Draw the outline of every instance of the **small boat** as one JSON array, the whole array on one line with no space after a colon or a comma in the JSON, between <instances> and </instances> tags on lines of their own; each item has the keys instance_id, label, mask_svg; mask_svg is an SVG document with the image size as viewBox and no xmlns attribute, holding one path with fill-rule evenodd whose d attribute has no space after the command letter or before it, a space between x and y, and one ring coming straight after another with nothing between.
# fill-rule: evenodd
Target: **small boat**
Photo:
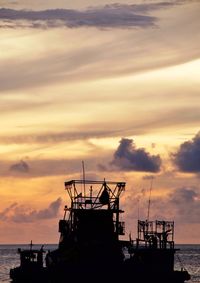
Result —
<instances>
[{"instance_id":1,"label":"small boat","mask_svg":"<svg viewBox=\"0 0 200 283\"><path fill-rule=\"evenodd\" d=\"M18 252L20 256L20 266L10 269L10 277L12 280L12 282L43 282L44 279L46 279L46 269L43 265L43 256L45 252L42 245L40 249L33 249L33 245L31 240L30 247L27 249L18 249Z\"/></svg>"},{"instance_id":2,"label":"small boat","mask_svg":"<svg viewBox=\"0 0 200 283\"><path fill-rule=\"evenodd\" d=\"M138 236L136 240L129 247L129 251L130 257L125 262L125 273L134 278L135 282L172 283L181 283L190 280L190 276L188 272L182 268L181 270L174 270L174 256L177 250L174 246L174 221L168 221L160 220L152 221L146 220L144 221L138 220Z\"/></svg>"}]
</instances>

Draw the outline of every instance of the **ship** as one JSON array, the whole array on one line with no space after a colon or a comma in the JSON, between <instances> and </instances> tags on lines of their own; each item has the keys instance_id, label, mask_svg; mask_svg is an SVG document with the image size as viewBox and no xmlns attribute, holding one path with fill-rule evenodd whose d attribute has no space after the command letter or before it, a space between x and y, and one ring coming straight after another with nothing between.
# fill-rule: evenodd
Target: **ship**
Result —
<instances>
[{"instance_id":1,"label":"ship","mask_svg":"<svg viewBox=\"0 0 200 283\"><path fill-rule=\"evenodd\" d=\"M42 282L54 283L81 282L104 282L161 283L183 283L190 280L190 275L185 269L175 270L174 265L175 254L177 250L174 243L174 221L157 220L153 221L147 220L138 220L137 238L133 241L130 236L128 240L123 240L125 233L125 223L121 219L124 212L120 206L120 199L121 195L125 190L126 182L98 181L84 180L73 180L65 182L65 189L70 199L71 205L64 207L64 216L59 222L58 228L60 235L58 248L47 253L45 259L46 265L41 267L37 274L40 279L40 274L45 275L42 279ZM17 279L12 276L13 282Z\"/></svg>"},{"instance_id":2,"label":"ship","mask_svg":"<svg viewBox=\"0 0 200 283\"><path fill-rule=\"evenodd\" d=\"M33 248L33 244L32 241L27 249L24 249L18 248L18 252L20 256L20 266L15 267L10 269L10 279L14 282L36 282L41 283L46 280L47 276L46 269L44 265L44 256L45 252L43 244L40 249L37 249Z\"/></svg>"}]
</instances>

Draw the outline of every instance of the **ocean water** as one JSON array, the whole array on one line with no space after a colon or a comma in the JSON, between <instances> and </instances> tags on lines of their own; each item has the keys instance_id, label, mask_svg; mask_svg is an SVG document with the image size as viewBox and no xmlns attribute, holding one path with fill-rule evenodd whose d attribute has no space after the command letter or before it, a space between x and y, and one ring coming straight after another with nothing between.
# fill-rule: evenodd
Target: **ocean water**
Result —
<instances>
[{"instance_id":1,"label":"ocean water","mask_svg":"<svg viewBox=\"0 0 200 283\"><path fill-rule=\"evenodd\" d=\"M180 268L184 268L189 272L191 276L191 280L186 282L190 283L192 282L196 282L200 283L200 245L176 245L176 248L181 249L175 253L175 269L180 270Z\"/></svg>"},{"instance_id":2,"label":"ocean water","mask_svg":"<svg viewBox=\"0 0 200 283\"><path fill-rule=\"evenodd\" d=\"M200 283L200 245L176 245L176 248L180 250L176 252L175 257L175 268L176 270L180 270L182 268L186 269L191 275L191 280L186 282L190 283L193 282ZM3 282L10 282L9 277L9 269L19 265L19 254L17 253L17 249L19 248L23 249L27 248L27 245L0 245L0 283ZM51 250L57 249L57 245L45 245L44 248L46 251ZM34 248L37 248L36 249L41 247L41 245L34 245L33 249Z\"/></svg>"}]
</instances>

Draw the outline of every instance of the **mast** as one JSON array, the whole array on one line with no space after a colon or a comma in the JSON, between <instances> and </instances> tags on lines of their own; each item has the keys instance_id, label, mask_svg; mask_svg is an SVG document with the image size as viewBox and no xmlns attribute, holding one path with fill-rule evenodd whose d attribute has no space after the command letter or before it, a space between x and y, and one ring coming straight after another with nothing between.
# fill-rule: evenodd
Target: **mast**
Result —
<instances>
[{"instance_id":1,"label":"mast","mask_svg":"<svg viewBox=\"0 0 200 283\"><path fill-rule=\"evenodd\" d=\"M149 221L150 215L150 208L151 200L152 186L153 182L153 178L152 176L151 181L149 195L148 208L147 217L147 221Z\"/></svg>"}]
</instances>

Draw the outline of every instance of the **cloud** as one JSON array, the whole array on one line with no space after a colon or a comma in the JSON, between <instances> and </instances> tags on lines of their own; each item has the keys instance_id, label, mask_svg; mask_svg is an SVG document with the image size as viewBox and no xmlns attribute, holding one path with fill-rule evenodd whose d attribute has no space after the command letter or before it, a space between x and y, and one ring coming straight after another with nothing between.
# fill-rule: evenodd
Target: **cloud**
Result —
<instances>
[{"instance_id":1,"label":"cloud","mask_svg":"<svg viewBox=\"0 0 200 283\"><path fill-rule=\"evenodd\" d=\"M101 138L115 135L117 131L113 131L105 129L104 130L100 129L94 129L96 130L90 129L87 131L86 127L81 130L72 132L70 131L57 132L57 133L53 132L49 132L38 134L27 135L9 136L1 136L0 143L1 144L50 144L66 142L73 140L73 141L78 140L86 140L90 138ZM89 127L91 125L88 125L88 129Z\"/></svg>"},{"instance_id":2,"label":"cloud","mask_svg":"<svg viewBox=\"0 0 200 283\"><path fill-rule=\"evenodd\" d=\"M0 77L0 90L6 92L11 90L15 93L19 90L30 88L36 88L47 85L48 87L53 84L86 81L102 78L106 79L128 74L136 74L148 70L184 63L199 58L199 48L197 48L199 40L199 14L195 5L189 5L187 22L185 19L185 13L184 6L179 11L179 5L173 9L156 12L156 16L161 18L155 20L154 25L159 25L159 28L142 28L138 33L138 28L129 28L127 23L128 31L120 30L113 34L113 28L107 28L96 30L92 29L88 29L83 25L84 31L81 29L65 29L61 28L54 30L45 30L41 33L32 32L24 38L23 29L20 29L20 33L11 30L13 41L10 42L10 48L5 46L6 52L9 56L3 56L1 60ZM142 11L144 16L149 13L160 7L174 7L172 3L156 5L146 3L135 5L120 5L109 10L119 10L122 15L124 9L137 12ZM31 27L33 20L20 20L16 21L11 19L2 19L5 25L5 21L14 26L28 22ZM78 12L82 13L92 10L104 10L106 6L105 7L93 8ZM12 50L17 51L17 59L10 56ZM21 39L24 47L23 50L17 44ZM33 51L32 44L33 41L37 42L36 47ZM0 20L3 13L6 18L7 11L4 14L0 8ZM12 10L18 14L21 10ZM28 41L29 37L31 39L30 46ZM32 11L38 13L45 11ZM38 25L36 20L33 25ZM7 41L6 30L5 32L5 38ZM195 41L192 39L195 33ZM16 48L12 49L13 43ZM108 17L110 21L113 17ZM59 20L59 25L63 22ZM46 20L44 25L47 26ZM188 40L184 41L187 36ZM70 47L74 45L74 49Z\"/></svg>"},{"instance_id":3,"label":"cloud","mask_svg":"<svg viewBox=\"0 0 200 283\"><path fill-rule=\"evenodd\" d=\"M182 204L189 203L193 203L198 195L197 194L194 189L190 188L187 188L183 187L183 188L175 190L176 191L171 194L170 195L170 201L175 204L177 205ZM185 204L184 207L185 209Z\"/></svg>"},{"instance_id":4,"label":"cloud","mask_svg":"<svg viewBox=\"0 0 200 283\"><path fill-rule=\"evenodd\" d=\"M59 198L58 199L52 202L46 209L40 210L32 210L28 209L25 207L16 203L14 203L7 208L0 212L0 220L3 221L10 221L20 223L29 222L33 222L39 220L51 219L57 217L58 215L59 209L61 205L63 199Z\"/></svg>"},{"instance_id":5,"label":"cloud","mask_svg":"<svg viewBox=\"0 0 200 283\"><path fill-rule=\"evenodd\" d=\"M22 161L11 166L10 168L10 172L6 172L6 171L2 174L5 176L10 176L13 172L15 177L19 176L21 179L21 177L30 178L30 177L53 176L63 175L67 173L66 172L69 166L70 161L66 159L41 159L37 160L32 159L34 160L29 160L29 164L31 164L31 171L29 166L26 162ZM72 160L71 163L71 171L76 171L77 165L78 162L76 162ZM27 174L20 174L20 176L18 173L29 173Z\"/></svg>"},{"instance_id":6,"label":"cloud","mask_svg":"<svg viewBox=\"0 0 200 283\"><path fill-rule=\"evenodd\" d=\"M8 9L4 8L0 9L0 19L4 22L0 25L3 27L18 27L27 26L35 28L42 27L52 27L65 26L70 28L81 27L115 28L147 27L155 25L156 18L145 14L150 10L151 10L172 5L168 3L160 3L158 4L124 5L116 4L108 5L101 7L95 7L89 8L85 10L59 9L38 11L22 10L18 10Z\"/></svg>"},{"instance_id":7,"label":"cloud","mask_svg":"<svg viewBox=\"0 0 200 283\"><path fill-rule=\"evenodd\" d=\"M147 133L153 130L155 130L167 128L177 128L177 126L184 125L198 125L199 123L198 122L200 118L200 112L198 107L194 105L193 106L192 108L191 106L185 107L174 107L176 108L170 110L165 108L165 109L158 110L157 112L147 119L145 119L140 122L134 123L134 127L131 127L127 128L127 132L126 132L128 135L139 134ZM155 98L159 100L161 98L155 96ZM176 96L176 94L174 94L174 99ZM133 121L131 121L131 122L133 125ZM178 94L177 97L178 99Z\"/></svg>"},{"instance_id":8,"label":"cloud","mask_svg":"<svg viewBox=\"0 0 200 283\"><path fill-rule=\"evenodd\" d=\"M162 200L160 204L159 203L159 198L158 200L154 200L155 210L157 210L156 214L161 216L172 214L176 221L178 221L182 223L199 223L200 207L200 195L197 188L193 187L183 187L181 188L176 189L171 193L169 194L167 199L166 200Z\"/></svg>"},{"instance_id":9,"label":"cloud","mask_svg":"<svg viewBox=\"0 0 200 283\"><path fill-rule=\"evenodd\" d=\"M1 97L1 101L0 110L1 114L11 112L11 113L15 111L15 112L26 111L29 109L37 109L43 107L47 107L47 106L52 104L53 102L49 100L43 101L35 101L29 97L30 98L25 98L20 100L18 99L12 98L12 103L10 103L10 99L2 95Z\"/></svg>"},{"instance_id":10,"label":"cloud","mask_svg":"<svg viewBox=\"0 0 200 283\"><path fill-rule=\"evenodd\" d=\"M136 149L135 145L132 139L130 139L122 138L119 146L114 154L114 160L110 163L119 169L119 170L128 171L136 171L153 172L155 173L160 171L161 163L161 159L159 155L151 155L143 148Z\"/></svg>"},{"instance_id":11,"label":"cloud","mask_svg":"<svg viewBox=\"0 0 200 283\"><path fill-rule=\"evenodd\" d=\"M185 187L171 188L171 192L162 196L155 195L154 190L151 196L150 217L151 220L170 220L175 221L176 226L177 225L185 223L200 223L199 214L200 216L200 192L198 187L189 186ZM143 191L139 193L135 192L134 195L132 192L128 197L124 208L127 213L127 222L132 223L133 219L137 219L139 209L139 219L147 219L147 212L149 196L149 193L145 194Z\"/></svg>"},{"instance_id":12,"label":"cloud","mask_svg":"<svg viewBox=\"0 0 200 283\"><path fill-rule=\"evenodd\" d=\"M30 169L29 166L25 161L21 160L21 161L15 164L14 164L10 167L10 171L16 172L19 173L28 173Z\"/></svg>"},{"instance_id":13,"label":"cloud","mask_svg":"<svg viewBox=\"0 0 200 283\"><path fill-rule=\"evenodd\" d=\"M4 177L27 178L32 178L52 176L65 176L69 174L70 179L72 175L77 174L80 176L81 164L80 157L76 158L61 158L63 159L43 158L37 159L27 157L28 159L28 164L24 161L20 161L20 162L10 166L10 160L0 160L1 171L0 172L0 177ZM87 167L88 171L92 171L96 166L96 155L93 157L87 157ZM29 169L26 168L26 164L27 165ZM14 165L14 170L13 168Z\"/></svg>"},{"instance_id":14,"label":"cloud","mask_svg":"<svg viewBox=\"0 0 200 283\"><path fill-rule=\"evenodd\" d=\"M0 19L3 21L0 27L20 27L43 28L48 28L64 26L69 28L86 27L109 28L128 28L139 27L144 28L154 26L158 18L146 14L159 9L164 9L172 7L172 6L185 3L185 1L174 0L176 1L166 1L155 3L126 4L108 4L104 6L90 7L84 10L66 9L31 10L17 10L5 8L0 8Z\"/></svg>"},{"instance_id":15,"label":"cloud","mask_svg":"<svg viewBox=\"0 0 200 283\"><path fill-rule=\"evenodd\" d=\"M161 130L170 128L171 129L184 125L197 125L200 118L200 112L198 107L195 106L186 108L186 107L182 110L176 108L172 110L168 111L164 110L160 111L161 110L154 111L153 115L148 117L148 119L143 119L143 116L137 121L130 117L126 122L126 127L121 120L118 124L113 127L113 121L106 121L106 125L103 119L96 124L93 123L95 122L80 124L79 123L73 128L73 132L69 127L69 129L55 132L51 131L45 131L36 133L28 134L23 134L23 132L17 135L5 135L1 134L0 139L0 145L4 145L13 144L21 145L25 144L30 145L51 145L73 141L77 141L82 140L86 141L93 138L103 138L112 137L129 136L140 135ZM19 128L23 128L23 124L18 126ZM34 127L37 125L33 125Z\"/></svg>"},{"instance_id":16,"label":"cloud","mask_svg":"<svg viewBox=\"0 0 200 283\"><path fill-rule=\"evenodd\" d=\"M180 145L180 146L177 152L172 155L173 161L180 171L188 173L199 173L200 171L200 131L191 141L187 141Z\"/></svg>"},{"instance_id":17,"label":"cloud","mask_svg":"<svg viewBox=\"0 0 200 283\"><path fill-rule=\"evenodd\" d=\"M0 220L2 221L6 221L8 217L8 215L10 212L11 211L16 208L18 204L16 202L14 203L13 203L8 207L4 209L4 210L0 212Z\"/></svg>"}]
</instances>

